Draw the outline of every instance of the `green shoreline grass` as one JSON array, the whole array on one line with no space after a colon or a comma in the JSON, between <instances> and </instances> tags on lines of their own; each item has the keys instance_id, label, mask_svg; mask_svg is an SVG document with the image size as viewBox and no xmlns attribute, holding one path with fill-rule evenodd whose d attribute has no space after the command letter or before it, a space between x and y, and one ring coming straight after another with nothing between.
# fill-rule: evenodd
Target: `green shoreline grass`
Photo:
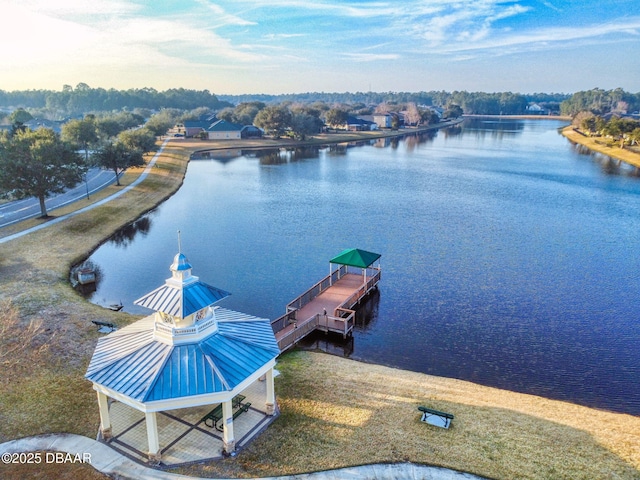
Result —
<instances>
[{"instance_id":1,"label":"green shoreline grass","mask_svg":"<svg viewBox=\"0 0 640 480\"><path fill-rule=\"evenodd\" d=\"M295 352L283 356L279 364L282 375L275 381L281 414L276 422L236 458L183 470L189 474L244 477L289 474L369 463L405 461L433 464L495 478L605 478L640 479L640 418L595 410L560 402L493 389L460 381L364 364L326 355ZM23 325L34 319L44 322L42 330L20 353L2 359L0 406L0 441L45 433L64 432L96 437L99 419L95 393L83 376L99 335L91 319L125 325L138 318L121 312L113 312L84 301L68 284L69 267L85 258L119 228L131 222L169 197L181 186L191 151L220 147L241 148L225 142L187 141L170 141L148 178L133 190L103 206L12 241L0 245L0 301L10 300ZM455 413L454 427L447 431L421 424L416 406L420 404ZM126 173L122 184L130 184L139 174L140 170ZM2 337L0 353L12 344L12 335ZM5 322L10 312L8 308L0 316ZM80 203L66 208L72 210L85 206ZM119 189L111 186L102 196ZM55 215L67 213L56 209Z\"/></svg>"},{"instance_id":2,"label":"green shoreline grass","mask_svg":"<svg viewBox=\"0 0 640 480\"><path fill-rule=\"evenodd\" d=\"M563 136L573 143L582 145L593 151L598 152L610 157L624 162L635 167L640 168L640 153L621 148L616 144L609 144L604 142L603 139L586 136L577 131L571 126L567 126L562 131Z\"/></svg>"}]
</instances>

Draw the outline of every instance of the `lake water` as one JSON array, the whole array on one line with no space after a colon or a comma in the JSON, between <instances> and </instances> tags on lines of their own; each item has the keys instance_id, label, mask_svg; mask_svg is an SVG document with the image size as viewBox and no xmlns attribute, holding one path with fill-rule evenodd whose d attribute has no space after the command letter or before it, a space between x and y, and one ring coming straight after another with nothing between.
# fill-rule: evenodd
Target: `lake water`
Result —
<instances>
[{"instance_id":1,"label":"lake water","mask_svg":"<svg viewBox=\"0 0 640 480\"><path fill-rule=\"evenodd\" d=\"M183 187L174 196L98 249L89 260L99 267L98 290L88 296L101 305L123 302L125 312L149 313L132 302L163 283L170 275L168 268L178 248L176 230L182 231L182 248L201 280L233 293L221 306L272 319L284 313L285 305L329 272L328 260L346 248L356 247L382 254L383 274L379 289L360 314L352 342L336 346L320 337L307 346L324 348L352 358L623 412L640 415L640 179L637 170L573 146L556 131L563 123L552 120L487 121L466 119L461 128L389 142L293 151L224 152L191 161Z\"/></svg>"}]
</instances>

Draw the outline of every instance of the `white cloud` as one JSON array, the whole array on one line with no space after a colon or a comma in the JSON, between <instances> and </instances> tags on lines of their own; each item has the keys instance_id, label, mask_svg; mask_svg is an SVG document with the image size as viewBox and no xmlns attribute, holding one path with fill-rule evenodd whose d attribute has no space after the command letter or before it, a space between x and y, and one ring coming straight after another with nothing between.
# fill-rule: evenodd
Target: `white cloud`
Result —
<instances>
[{"instance_id":1,"label":"white cloud","mask_svg":"<svg viewBox=\"0 0 640 480\"><path fill-rule=\"evenodd\" d=\"M478 2L460 2L447 4L438 2L426 2L430 9L430 13L425 13L424 18L413 17L411 21L411 28L414 34L427 42L431 46L437 46L450 43L455 43L461 40L474 42L490 36L492 32L493 24L501 20L519 15L527 12L531 9L517 4L505 5L499 0Z\"/></svg>"},{"instance_id":2,"label":"white cloud","mask_svg":"<svg viewBox=\"0 0 640 480\"><path fill-rule=\"evenodd\" d=\"M576 27L552 27L526 31L509 31L502 35L493 37L481 42L471 43L463 43L459 42L443 45L440 51L444 53L490 50L499 54L501 50L507 53L513 53L515 49L522 50L528 48L537 48L544 46L555 49L555 44L560 43L586 41L603 38L608 36L624 34L631 35L640 35L640 18L625 18L617 21L612 21L605 24L598 24Z\"/></svg>"},{"instance_id":3,"label":"white cloud","mask_svg":"<svg viewBox=\"0 0 640 480\"><path fill-rule=\"evenodd\" d=\"M281 33L273 34L275 33L271 33L266 35L262 37L268 40L285 39L291 38L302 37L304 37L308 35L299 33L295 34L289 33Z\"/></svg>"},{"instance_id":4,"label":"white cloud","mask_svg":"<svg viewBox=\"0 0 640 480\"><path fill-rule=\"evenodd\" d=\"M230 41L216 34L209 28L199 27L196 23L173 18L155 18L132 15L134 9L124 6L121 2L97 1L95 5L98 10L108 15L100 19L93 18L89 24L78 18L87 11L85 2L62 1L62 8L58 10L48 7L49 3L32 0L23 4L3 1L0 5L3 14L0 23L0 43L12 46L3 51L3 67L7 69L28 65L44 65L74 64L74 68L101 66L119 68L126 66L137 67L145 65L174 66L184 66L190 63L188 59L196 57L195 64L199 63L198 56L204 59L218 58L242 62L256 62L264 57L233 46Z\"/></svg>"},{"instance_id":5,"label":"white cloud","mask_svg":"<svg viewBox=\"0 0 640 480\"><path fill-rule=\"evenodd\" d=\"M385 54L369 53L343 53L341 56L353 61L360 62L370 62L384 60L396 60L400 58L400 54L389 53Z\"/></svg>"},{"instance_id":6,"label":"white cloud","mask_svg":"<svg viewBox=\"0 0 640 480\"><path fill-rule=\"evenodd\" d=\"M219 5L206 0L195 0L196 3L208 9L215 15L215 27L232 25L239 26L244 26L255 25L256 22L246 20L236 15L230 14L225 11L224 8Z\"/></svg>"},{"instance_id":7,"label":"white cloud","mask_svg":"<svg viewBox=\"0 0 640 480\"><path fill-rule=\"evenodd\" d=\"M377 17L393 15L397 12L399 4L392 2L376 1L370 2L359 2L325 1L319 0L315 1L299 0L236 0L233 4L245 4L250 5L255 8L269 8L296 9L304 11L324 12L354 18L362 18Z\"/></svg>"},{"instance_id":8,"label":"white cloud","mask_svg":"<svg viewBox=\"0 0 640 480\"><path fill-rule=\"evenodd\" d=\"M79 16L112 15L120 15L133 13L140 10L140 7L125 0L93 0L89 1L81 0L21 0L19 4L26 9L31 11L60 17ZM19 3L4 0L0 4Z\"/></svg>"}]
</instances>

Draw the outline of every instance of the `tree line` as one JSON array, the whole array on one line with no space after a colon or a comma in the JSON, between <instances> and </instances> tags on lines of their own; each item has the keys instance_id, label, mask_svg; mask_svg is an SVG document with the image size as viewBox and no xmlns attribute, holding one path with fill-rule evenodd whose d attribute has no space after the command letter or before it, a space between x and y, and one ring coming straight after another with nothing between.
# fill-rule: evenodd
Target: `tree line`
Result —
<instances>
[{"instance_id":1,"label":"tree line","mask_svg":"<svg viewBox=\"0 0 640 480\"><path fill-rule=\"evenodd\" d=\"M267 104L300 103L308 104L313 103L378 105L383 103L398 104L415 103L416 105L433 106L445 108L453 104L461 106L466 114L525 114L527 105L536 103L553 111L558 111L560 103L570 97L570 94L556 93L540 93L524 94L508 92L493 93L458 91L449 92L443 91L422 91L420 92L350 92L338 93L312 92L294 94L269 95L265 94L219 95L220 99L236 105L241 103L258 102Z\"/></svg>"},{"instance_id":2,"label":"tree line","mask_svg":"<svg viewBox=\"0 0 640 480\"><path fill-rule=\"evenodd\" d=\"M638 113L640 109L640 93L632 94L620 88L613 90L605 90L597 88L578 92L561 104L561 110L563 114L572 116L572 125L586 135L604 137L608 138L611 144L618 143L621 148L640 144L640 123Z\"/></svg>"},{"instance_id":3,"label":"tree line","mask_svg":"<svg viewBox=\"0 0 640 480\"><path fill-rule=\"evenodd\" d=\"M587 91L580 91L575 93L560 104L560 108L561 114L573 117L577 114L584 111L590 112L596 115L604 115L608 113L630 113L640 111L640 92L634 94L619 88L612 90L604 90L599 88L595 88Z\"/></svg>"},{"instance_id":4,"label":"tree line","mask_svg":"<svg viewBox=\"0 0 640 480\"><path fill-rule=\"evenodd\" d=\"M51 119L61 119L65 117L81 115L90 112L97 112L142 109L154 111L164 108L173 108L187 110L202 107L210 108L216 110L231 105L220 100L207 90L194 90L179 88L158 91L152 88L148 88L121 90L98 88L92 88L84 83L79 83L75 88L68 85L64 86L61 91L46 90L0 91L0 107L22 107L31 111L34 116Z\"/></svg>"},{"instance_id":5,"label":"tree line","mask_svg":"<svg viewBox=\"0 0 640 480\"><path fill-rule=\"evenodd\" d=\"M314 103L379 105L383 103L394 104L414 103L418 105L445 108L452 104L459 105L466 114L524 114L528 105L536 102L552 111L557 111L561 102L568 99L570 95L558 93L542 93L524 94L508 92L493 93L458 91L382 92L350 92L336 93L314 92L274 95L261 94L241 95L215 95L207 90L194 90L179 88L158 91L152 88L145 88L124 90L93 88L84 83L79 83L75 88L65 84L61 91L46 90L0 91L0 107L5 109L21 107L27 109L35 116L51 119L57 119L94 112L134 110L158 111L162 109L174 109L189 110L201 107L217 110L245 103L258 102L269 105L278 104Z\"/></svg>"},{"instance_id":6,"label":"tree line","mask_svg":"<svg viewBox=\"0 0 640 480\"><path fill-rule=\"evenodd\" d=\"M52 119L57 119L94 112L133 110L137 109L147 116L152 112L167 109L189 110L204 107L215 111L245 103L259 102L266 105L281 104L311 104L315 103L360 105L399 104L414 103L418 105L446 108L450 105L459 105L465 114L481 114L510 115L527 113L527 106L535 103L552 112L572 116L580 111L589 110L601 115L613 111L621 105L632 111L640 110L640 93L632 94L620 88L608 91L597 88L572 94L556 93L537 93L525 94L510 92L427 91L411 92L347 92L337 93L314 92L275 95L261 94L229 95L216 95L208 91L177 88L161 91L151 88L144 88L123 90L94 88L80 82L75 88L65 84L61 91L46 90L0 91L0 108L9 109L20 107L27 109L35 116Z\"/></svg>"}]
</instances>

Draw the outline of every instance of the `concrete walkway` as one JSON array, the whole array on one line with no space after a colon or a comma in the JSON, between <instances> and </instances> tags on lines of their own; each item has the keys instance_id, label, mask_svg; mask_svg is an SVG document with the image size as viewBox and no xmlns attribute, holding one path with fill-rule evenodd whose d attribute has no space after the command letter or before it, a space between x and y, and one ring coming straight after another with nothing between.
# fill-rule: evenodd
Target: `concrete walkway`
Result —
<instances>
[{"instance_id":1,"label":"concrete walkway","mask_svg":"<svg viewBox=\"0 0 640 480\"><path fill-rule=\"evenodd\" d=\"M76 211L67 214L28 229L0 239L0 244L19 238L30 233L47 227L53 225L107 203L112 200L120 196L138 185L145 180L170 139L168 137L163 143L152 159L138 178L132 183L121 190L110 196Z\"/></svg>"},{"instance_id":2,"label":"concrete walkway","mask_svg":"<svg viewBox=\"0 0 640 480\"><path fill-rule=\"evenodd\" d=\"M15 440L0 444L0 454L4 464L6 456L12 453L29 452L40 452L45 459L45 452L63 452L71 454L68 461L75 459L83 459L97 470L111 477L121 479L129 479L186 480L195 478L146 467L120 454L107 445L83 436L71 434L50 434ZM400 464L382 464L353 467L327 471L281 477L268 477L259 480L406 480L485 480L481 477L443 468L419 465L408 463Z\"/></svg>"}]
</instances>

